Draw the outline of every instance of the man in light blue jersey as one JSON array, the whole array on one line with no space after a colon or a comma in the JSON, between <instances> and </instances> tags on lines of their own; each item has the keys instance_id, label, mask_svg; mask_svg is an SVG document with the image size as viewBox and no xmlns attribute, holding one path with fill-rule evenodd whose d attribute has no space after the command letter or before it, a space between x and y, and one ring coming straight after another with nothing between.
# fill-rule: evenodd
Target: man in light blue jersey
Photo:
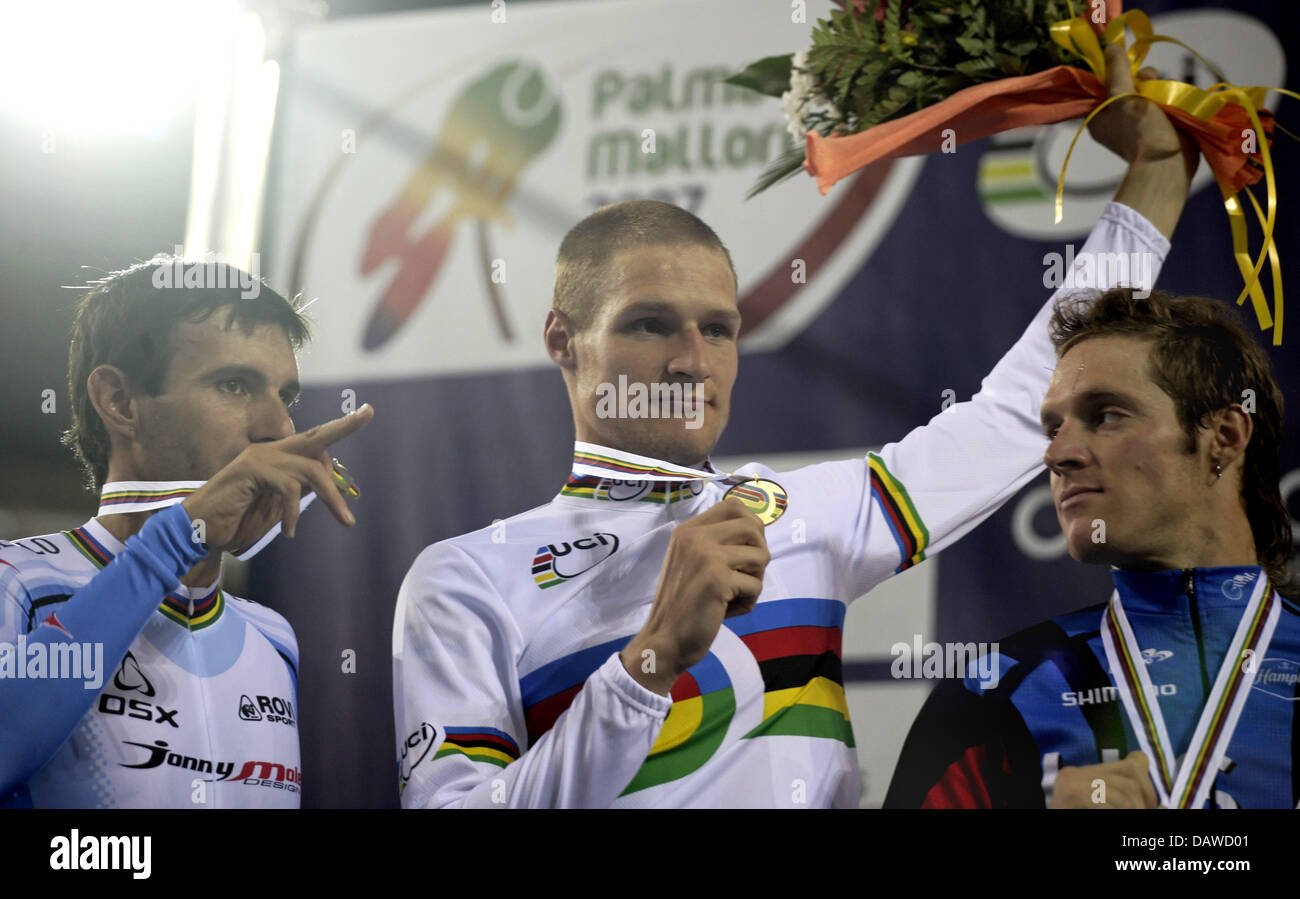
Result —
<instances>
[{"instance_id":1,"label":"man in light blue jersey","mask_svg":"<svg viewBox=\"0 0 1300 899\"><path fill-rule=\"evenodd\" d=\"M292 536L304 496L313 491L345 525L354 523L327 447L363 426L374 413L369 407L297 435L288 411L299 391L295 351L309 337L305 319L289 301L231 266L161 257L107 276L78 305L68 361L72 425L64 438L86 468L88 485L100 495L99 515L69 531L0 543L0 807L298 807L302 785L297 727L297 646L291 626L275 611L227 594L219 585L222 551L255 551L276 525Z\"/></svg>"}]
</instances>

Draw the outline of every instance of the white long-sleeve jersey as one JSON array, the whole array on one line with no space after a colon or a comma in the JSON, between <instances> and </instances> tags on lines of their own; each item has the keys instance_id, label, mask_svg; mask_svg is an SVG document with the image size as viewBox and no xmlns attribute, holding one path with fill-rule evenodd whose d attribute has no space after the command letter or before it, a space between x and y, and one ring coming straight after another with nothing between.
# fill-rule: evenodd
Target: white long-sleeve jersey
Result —
<instances>
[{"instance_id":1,"label":"white long-sleeve jersey","mask_svg":"<svg viewBox=\"0 0 1300 899\"><path fill-rule=\"evenodd\" d=\"M418 556L400 588L393 634L395 712L403 807L793 807L856 806L861 787L841 674L841 628L848 604L891 576L951 544L975 527L1040 472L1046 444L1038 412L1057 359L1048 337L1049 301L969 402L955 404L905 437L862 459L819 464L780 474L753 463L737 473L775 479L789 495L786 513L765 531L770 557L757 605L750 613L725 620L707 656L679 679L668 698L643 688L626 672L618 654L647 620L672 529L720 500L726 488L715 482L666 485L575 478L549 503L487 528L435 544ZM1078 255L1150 253L1152 283L1169 248L1166 239L1133 209L1111 203Z\"/></svg>"},{"instance_id":2,"label":"white long-sleeve jersey","mask_svg":"<svg viewBox=\"0 0 1300 899\"><path fill-rule=\"evenodd\" d=\"M156 514L124 546L94 518L74 530L0 543L0 808L296 808L300 805L301 773L296 711L298 650L293 630L281 615L266 607L231 595L217 585L188 588L179 579L208 552L192 540L191 521L179 503Z\"/></svg>"}]
</instances>

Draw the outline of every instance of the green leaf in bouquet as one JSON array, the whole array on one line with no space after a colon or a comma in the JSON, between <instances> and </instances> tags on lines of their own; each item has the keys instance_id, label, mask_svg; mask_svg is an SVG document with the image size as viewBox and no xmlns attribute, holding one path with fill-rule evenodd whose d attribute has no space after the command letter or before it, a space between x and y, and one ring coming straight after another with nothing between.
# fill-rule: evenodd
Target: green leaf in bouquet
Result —
<instances>
[{"instance_id":1,"label":"green leaf in bouquet","mask_svg":"<svg viewBox=\"0 0 1300 899\"><path fill-rule=\"evenodd\" d=\"M994 53L994 60L997 67L1004 74L1008 76L1016 76L1024 74L1025 67L1024 62L1020 56L1001 53Z\"/></svg>"},{"instance_id":2,"label":"green leaf in bouquet","mask_svg":"<svg viewBox=\"0 0 1300 899\"><path fill-rule=\"evenodd\" d=\"M1077 14L1093 0L874 0L861 12L853 2L833 10L813 27L806 67L821 98L842 112L842 119L815 100L804 109L804 125L823 134L853 134L934 104L969 86L1008 76L1035 73L1063 63L1082 67L1085 61L1051 41L1049 25ZM788 88L790 57L774 57L759 61L728 81L777 96ZM756 191L798 171L803 158L800 147L786 160L779 159L767 170Z\"/></svg>"},{"instance_id":3,"label":"green leaf in bouquet","mask_svg":"<svg viewBox=\"0 0 1300 899\"><path fill-rule=\"evenodd\" d=\"M819 82L829 86L832 93L842 94L849 89L859 69L878 51L876 47L877 39L874 22L863 23L844 11L837 14L833 13L831 19L820 21L813 34L813 44L808 53L808 69Z\"/></svg>"},{"instance_id":4,"label":"green leaf in bouquet","mask_svg":"<svg viewBox=\"0 0 1300 899\"><path fill-rule=\"evenodd\" d=\"M746 195L746 199L750 199L759 193L776 184L786 180L801 170L806 157L805 146L800 146L784 152L765 168L754 185Z\"/></svg>"},{"instance_id":5,"label":"green leaf in bouquet","mask_svg":"<svg viewBox=\"0 0 1300 899\"><path fill-rule=\"evenodd\" d=\"M897 33L901 28L901 16L902 0L888 0L888 4L884 16L884 22L887 33Z\"/></svg>"},{"instance_id":6,"label":"green leaf in bouquet","mask_svg":"<svg viewBox=\"0 0 1300 899\"><path fill-rule=\"evenodd\" d=\"M902 0L888 0L884 17L884 41L890 53L895 56L903 56L908 52L902 38L901 13Z\"/></svg>"},{"instance_id":7,"label":"green leaf in bouquet","mask_svg":"<svg viewBox=\"0 0 1300 899\"><path fill-rule=\"evenodd\" d=\"M1032 39L1021 39L1019 40L1012 40L1004 43L1002 48L1005 52L1013 55L1017 57L1026 57L1039 47L1039 42Z\"/></svg>"},{"instance_id":8,"label":"green leaf in bouquet","mask_svg":"<svg viewBox=\"0 0 1300 899\"><path fill-rule=\"evenodd\" d=\"M890 62L885 59L878 59L872 61L856 72L848 85L849 89L843 93L841 98L843 102L849 102L851 94L860 94L864 99L874 96L877 86L887 73L890 67Z\"/></svg>"},{"instance_id":9,"label":"green leaf in bouquet","mask_svg":"<svg viewBox=\"0 0 1300 899\"><path fill-rule=\"evenodd\" d=\"M779 98L790 89L793 53L780 56L772 56L763 58L751 64L740 72L724 79L725 83L747 88L762 94Z\"/></svg>"},{"instance_id":10,"label":"green leaf in bouquet","mask_svg":"<svg viewBox=\"0 0 1300 899\"><path fill-rule=\"evenodd\" d=\"M895 85L889 89L885 97L872 108L868 115L863 117L861 125L864 129L883 122L907 106L914 99L914 91Z\"/></svg>"},{"instance_id":11,"label":"green leaf in bouquet","mask_svg":"<svg viewBox=\"0 0 1300 899\"><path fill-rule=\"evenodd\" d=\"M992 72L997 71L997 65L992 60L984 58L963 61L956 64L955 68L963 74L977 80L989 80L987 76Z\"/></svg>"},{"instance_id":12,"label":"green leaf in bouquet","mask_svg":"<svg viewBox=\"0 0 1300 899\"><path fill-rule=\"evenodd\" d=\"M914 89L922 88L928 80L927 73L914 69L910 69L902 73L898 78L897 83L901 86Z\"/></svg>"}]
</instances>

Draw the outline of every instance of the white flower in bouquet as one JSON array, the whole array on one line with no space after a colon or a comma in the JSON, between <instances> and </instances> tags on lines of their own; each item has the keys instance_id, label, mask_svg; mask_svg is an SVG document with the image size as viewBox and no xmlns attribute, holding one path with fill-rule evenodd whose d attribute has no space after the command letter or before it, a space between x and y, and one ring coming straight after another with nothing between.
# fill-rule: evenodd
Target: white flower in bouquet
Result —
<instances>
[{"instance_id":1,"label":"white flower in bouquet","mask_svg":"<svg viewBox=\"0 0 1300 899\"><path fill-rule=\"evenodd\" d=\"M815 128L820 131L827 131L844 121L842 113L820 90L818 82L807 68L808 52L804 50L794 54L791 63L790 88L781 95L781 105L788 122L787 129L797 145L802 145L808 130Z\"/></svg>"}]
</instances>

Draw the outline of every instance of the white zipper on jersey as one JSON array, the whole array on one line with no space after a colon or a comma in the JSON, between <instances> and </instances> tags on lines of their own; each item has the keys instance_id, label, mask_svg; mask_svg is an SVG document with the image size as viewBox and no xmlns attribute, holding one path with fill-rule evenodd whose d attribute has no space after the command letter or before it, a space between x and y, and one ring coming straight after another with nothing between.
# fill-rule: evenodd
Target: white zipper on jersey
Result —
<instances>
[{"instance_id":1,"label":"white zipper on jersey","mask_svg":"<svg viewBox=\"0 0 1300 899\"><path fill-rule=\"evenodd\" d=\"M197 692L202 710L202 717L208 758L219 761L212 739L212 712L209 706L207 688L208 678L198 678ZM191 619L187 624L188 637L193 643L193 647L196 657L201 655L198 639L192 627L192 618L194 607L194 599L190 596L189 605ZM219 781L213 780L210 785L211 800L209 807L214 809L221 808ZM216 600L219 604L222 600L219 584ZM240 763L235 759L235 764Z\"/></svg>"}]
</instances>

